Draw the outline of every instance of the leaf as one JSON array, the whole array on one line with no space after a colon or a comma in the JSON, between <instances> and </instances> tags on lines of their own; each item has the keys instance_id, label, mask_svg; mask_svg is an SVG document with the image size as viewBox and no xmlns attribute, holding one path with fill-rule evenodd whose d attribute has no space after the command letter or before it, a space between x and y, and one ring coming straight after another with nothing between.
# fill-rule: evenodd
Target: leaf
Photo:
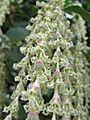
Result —
<instances>
[{"instance_id":1,"label":"leaf","mask_svg":"<svg viewBox=\"0 0 90 120\"><path fill-rule=\"evenodd\" d=\"M13 43L20 42L22 40L26 39L24 38L30 33L25 29L27 28L21 27L14 27L16 28L11 28L7 31L6 35L8 36L12 43L13 41Z\"/></svg>"},{"instance_id":2,"label":"leaf","mask_svg":"<svg viewBox=\"0 0 90 120\"><path fill-rule=\"evenodd\" d=\"M14 23L16 24L13 26L17 27L24 28L28 25L28 21L19 21Z\"/></svg>"},{"instance_id":3,"label":"leaf","mask_svg":"<svg viewBox=\"0 0 90 120\"><path fill-rule=\"evenodd\" d=\"M85 10L83 10L85 9L81 7L76 5L74 5L70 6L72 5L69 6L64 8L64 11L70 13L74 12L80 14L83 18L85 21L90 21L90 13Z\"/></svg>"},{"instance_id":4,"label":"leaf","mask_svg":"<svg viewBox=\"0 0 90 120\"><path fill-rule=\"evenodd\" d=\"M89 7L90 9L90 0L81 0L81 2L85 7Z\"/></svg>"},{"instance_id":5,"label":"leaf","mask_svg":"<svg viewBox=\"0 0 90 120\"><path fill-rule=\"evenodd\" d=\"M11 64L19 62L22 58L23 56L20 52L19 48L15 46L13 47L12 48L9 53L9 57L10 59L13 63Z\"/></svg>"},{"instance_id":6,"label":"leaf","mask_svg":"<svg viewBox=\"0 0 90 120\"><path fill-rule=\"evenodd\" d=\"M65 0L65 4L64 7L66 7L70 5L70 1L69 0Z\"/></svg>"}]
</instances>

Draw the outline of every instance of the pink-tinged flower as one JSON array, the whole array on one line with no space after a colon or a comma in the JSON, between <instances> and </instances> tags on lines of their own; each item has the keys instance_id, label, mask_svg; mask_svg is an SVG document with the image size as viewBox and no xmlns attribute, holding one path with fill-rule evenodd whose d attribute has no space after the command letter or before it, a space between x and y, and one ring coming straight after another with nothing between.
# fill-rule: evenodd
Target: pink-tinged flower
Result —
<instances>
[{"instance_id":1,"label":"pink-tinged flower","mask_svg":"<svg viewBox=\"0 0 90 120\"><path fill-rule=\"evenodd\" d=\"M37 112L36 111L32 111L28 113L27 120L39 120L39 117Z\"/></svg>"},{"instance_id":2,"label":"pink-tinged flower","mask_svg":"<svg viewBox=\"0 0 90 120\"><path fill-rule=\"evenodd\" d=\"M57 90L56 89L52 99L51 100L52 103L58 105L61 101L60 97Z\"/></svg>"},{"instance_id":3,"label":"pink-tinged flower","mask_svg":"<svg viewBox=\"0 0 90 120\"><path fill-rule=\"evenodd\" d=\"M55 104L58 104L60 101L60 96L59 98L58 94L56 94L52 97L54 98L52 99Z\"/></svg>"},{"instance_id":4,"label":"pink-tinged flower","mask_svg":"<svg viewBox=\"0 0 90 120\"><path fill-rule=\"evenodd\" d=\"M61 52L60 47L57 47L57 51L56 51L58 56L62 55L61 54Z\"/></svg>"},{"instance_id":5,"label":"pink-tinged flower","mask_svg":"<svg viewBox=\"0 0 90 120\"><path fill-rule=\"evenodd\" d=\"M42 97L40 84L38 79L36 79L34 83L31 85L30 90L32 92L39 95L41 99Z\"/></svg>"},{"instance_id":6,"label":"pink-tinged flower","mask_svg":"<svg viewBox=\"0 0 90 120\"><path fill-rule=\"evenodd\" d=\"M60 70L56 69L53 75L55 77L59 77L60 75Z\"/></svg>"},{"instance_id":7,"label":"pink-tinged flower","mask_svg":"<svg viewBox=\"0 0 90 120\"><path fill-rule=\"evenodd\" d=\"M62 38L61 34L59 33L61 32L56 32L56 37L58 37Z\"/></svg>"},{"instance_id":8,"label":"pink-tinged flower","mask_svg":"<svg viewBox=\"0 0 90 120\"><path fill-rule=\"evenodd\" d=\"M32 88L37 91L40 90L40 85L38 79L36 79L36 80L33 84Z\"/></svg>"},{"instance_id":9,"label":"pink-tinged flower","mask_svg":"<svg viewBox=\"0 0 90 120\"><path fill-rule=\"evenodd\" d=\"M61 51L59 46L58 45L56 52L55 51L55 56L60 56L61 55Z\"/></svg>"},{"instance_id":10,"label":"pink-tinged flower","mask_svg":"<svg viewBox=\"0 0 90 120\"><path fill-rule=\"evenodd\" d=\"M39 92L41 88L40 89L40 85L38 79L36 79L36 81L31 85L30 90L34 92Z\"/></svg>"},{"instance_id":11,"label":"pink-tinged flower","mask_svg":"<svg viewBox=\"0 0 90 120\"><path fill-rule=\"evenodd\" d=\"M38 65L43 65L43 61L41 60L36 60L35 64Z\"/></svg>"},{"instance_id":12,"label":"pink-tinged flower","mask_svg":"<svg viewBox=\"0 0 90 120\"><path fill-rule=\"evenodd\" d=\"M31 111L33 112L29 112L28 115L28 117L32 117L31 118L36 116L37 114L38 113Z\"/></svg>"},{"instance_id":13,"label":"pink-tinged flower","mask_svg":"<svg viewBox=\"0 0 90 120\"><path fill-rule=\"evenodd\" d=\"M42 60L36 60L35 63L35 69L39 69L43 67L43 63L44 64Z\"/></svg>"}]
</instances>

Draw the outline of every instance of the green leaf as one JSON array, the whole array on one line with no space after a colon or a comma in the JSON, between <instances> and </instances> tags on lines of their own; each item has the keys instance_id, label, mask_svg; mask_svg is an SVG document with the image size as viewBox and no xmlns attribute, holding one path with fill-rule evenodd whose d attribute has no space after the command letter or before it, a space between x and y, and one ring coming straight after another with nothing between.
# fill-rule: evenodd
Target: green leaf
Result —
<instances>
[{"instance_id":1,"label":"green leaf","mask_svg":"<svg viewBox=\"0 0 90 120\"><path fill-rule=\"evenodd\" d=\"M65 12L70 13L74 12L80 14L83 18L85 21L90 21L90 13L85 10L81 7L76 5L72 5L72 6L65 7L64 10Z\"/></svg>"},{"instance_id":2,"label":"green leaf","mask_svg":"<svg viewBox=\"0 0 90 120\"><path fill-rule=\"evenodd\" d=\"M28 25L28 21L19 21L14 23L16 24L13 26L17 27L24 28Z\"/></svg>"},{"instance_id":3,"label":"green leaf","mask_svg":"<svg viewBox=\"0 0 90 120\"><path fill-rule=\"evenodd\" d=\"M27 28L19 27L14 27L16 28L11 28L7 31L6 35L10 38L11 42L15 43L20 42L20 41L25 39L25 37L30 33L25 29Z\"/></svg>"},{"instance_id":4,"label":"green leaf","mask_svg":"<svg viewBox=\"0 0 90 120\"><path fill-rule=\"evenodd\" d=\"M70 5L70 1L69 0L65 0L65 4L64 7L66 7Z\"/></svg>"},{"instance_id":5,"label":"green leaf","mask_svg":"<svg viewBox=\"0 0 90 120\"><path fill-rule=\"evenodd\" d=\"M81 0L81 3L87 7L90 6L90 0Z\"/></svg>"},{"instance_id":6,"label":"green leaf","mask_svg":"<svg viewBox=\"0 0 90 120\"><path fill-rule=\"evenodd\" d=\"M9 53L10 60L14 63L11 64L19 62L21 60L23 56L20 52L19 48L15 46L16 47L13 46Z\"/></svg>"}]
</instances>

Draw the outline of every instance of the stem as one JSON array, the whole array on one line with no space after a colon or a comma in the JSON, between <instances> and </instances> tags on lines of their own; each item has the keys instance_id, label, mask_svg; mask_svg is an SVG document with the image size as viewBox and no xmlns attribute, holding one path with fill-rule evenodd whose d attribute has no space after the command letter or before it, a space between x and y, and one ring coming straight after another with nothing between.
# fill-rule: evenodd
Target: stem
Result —
<instances>
[{"instance_id":1,"label":"stem","mask_svg":"<svg viewBox=\"0 0 90 120\"><path fill-rule=\"evenodd\" d=\"M58 53L57 54L57 69L59 72L59 57ZM58 52L58 51L60 48L61 47L57 46L57 51Z\"/></svg>"}]
</instances>

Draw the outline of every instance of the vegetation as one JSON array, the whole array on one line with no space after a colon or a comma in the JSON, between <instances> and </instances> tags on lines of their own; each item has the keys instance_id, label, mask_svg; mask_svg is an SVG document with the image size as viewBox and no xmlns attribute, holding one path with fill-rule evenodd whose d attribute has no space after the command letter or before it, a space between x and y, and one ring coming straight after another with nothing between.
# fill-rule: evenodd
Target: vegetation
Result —
<instances>
[{"instance_id":1,"label":"vegetation","mask_svg":"<svg viewBox=\"0 0 90 120\"><path fill-rule=\"evenodd\" d=\"M90 22L90 2L87 0L83 0L79 2L75 1L63 0L54 0L46 1L42 0L38 1L33 0L4 0L0 2L0 48L0 81L1 85L0 90L0 97L3 99L0 99L0 110L3 111L3 105L6 105L8 107L4 107L4 111L0 113L0 119L10 120L14 119L19 120L39 120L37 119L44 120L42 119L49 120L60 120L89 120L89 106L90 102L89 93L89 85L90 81L89 77L90 71L89 72L90 64L90 51L88 46L90 45L89 38L89 34L90 30L89 26ZM87 25L87 35L86 32L86 27ZM12 65L14 64L14 71ZM30 23L29 22L30 17L31 18ZM7 112L6 116L4 112ZM85 27L85 22L87 23ZM15 76L15 81L13 80ZM12 97L10 98L11 93Z\"/></svg>"}]
</instances>

